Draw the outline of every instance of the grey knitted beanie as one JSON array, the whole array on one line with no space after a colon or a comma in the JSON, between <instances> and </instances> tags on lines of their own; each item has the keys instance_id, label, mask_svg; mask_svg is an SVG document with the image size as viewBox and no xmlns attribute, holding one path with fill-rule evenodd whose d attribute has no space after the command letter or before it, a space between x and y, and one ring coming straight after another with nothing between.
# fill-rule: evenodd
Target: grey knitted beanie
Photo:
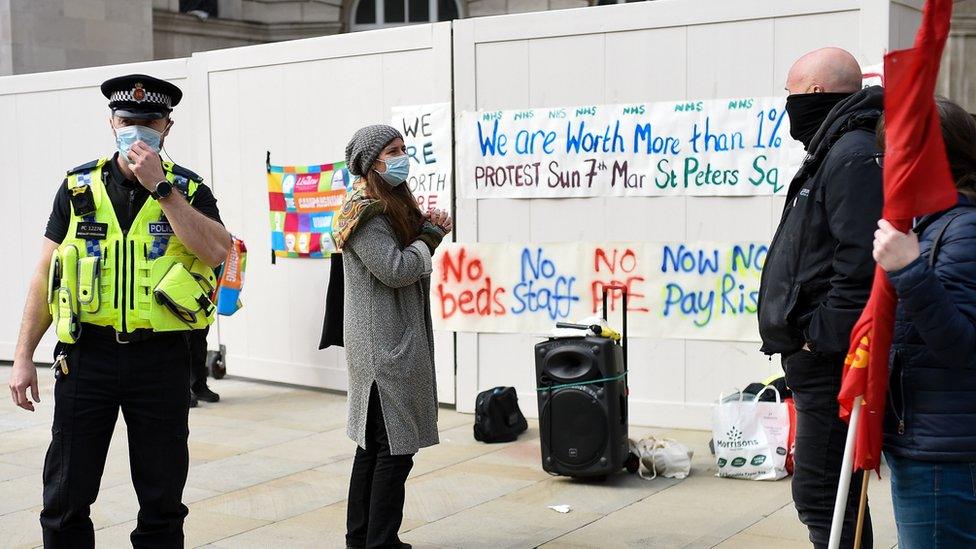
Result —
<instances>
[{"instance_id":1,"label":"grey knitted beanie","mask_svg":"<svg viewBox=\"0 0 976 549\"><path fill-rule=\"evenodd\" d=\"M403 138L402 134L394 127L380 124L363 127L355 133L345 148L346 165L350 173L356 176L364 177L379 156L384 147L396 138Z\"/></svg>"}]
</instances>

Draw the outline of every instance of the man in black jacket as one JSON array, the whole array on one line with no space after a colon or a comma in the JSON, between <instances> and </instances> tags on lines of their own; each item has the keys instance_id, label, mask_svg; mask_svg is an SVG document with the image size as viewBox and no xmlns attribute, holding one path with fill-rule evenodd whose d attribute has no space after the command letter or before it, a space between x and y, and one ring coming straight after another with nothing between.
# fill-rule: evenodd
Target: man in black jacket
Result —
<instances>
[{"instance_id":1,"label":"man in black jacket","mask_svg":"<svg viewBox=\"0 0 976 549\"><path fill-rule=\"evenodd\" d=\"M758 316L764 354L781 354L787 383L793 391L797 414L793 498L800 520L809 528L809 537L815 547L827 547L847 429L847 425L839 419L837 397L850 333L869 296L873 275L872 242L883 201L880 151L876 141L875 128L884 106L880 87L861 88L861 69L852 54L836 48L825 48L801 57L790 70L787 81L790 134L804 145L808 156L789 187L785 208L763 269ZM852 547L859 489L850 490L841 547ZM871 548L872 534L869 514L866 518L862 547Z\"/></svg>"}]
</instances>

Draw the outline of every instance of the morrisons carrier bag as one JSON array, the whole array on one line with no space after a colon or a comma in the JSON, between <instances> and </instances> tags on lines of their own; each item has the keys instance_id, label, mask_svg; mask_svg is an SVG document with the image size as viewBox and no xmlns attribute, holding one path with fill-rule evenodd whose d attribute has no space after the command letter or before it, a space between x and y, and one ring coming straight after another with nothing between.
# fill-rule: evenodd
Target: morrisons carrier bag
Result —
<instances>
[{"instance_id":1,"label":"morrisons carrier bag","mask_svg":"<svg viewBox=\"0 0 976 549\"><path fill-rule=\"evenodd\" d=\"M782 402L778 391L772 386L766 386L758 395L744 400L741 391L738 398L727 401L722 394L713 412L713 433L718 470L717 476L755 480L778 480L787 476L786 465L790 421L787 405ZM773 391L776 396L775 402L760 402L759 397L766 391Z\"/></svg>"}]
</instances>

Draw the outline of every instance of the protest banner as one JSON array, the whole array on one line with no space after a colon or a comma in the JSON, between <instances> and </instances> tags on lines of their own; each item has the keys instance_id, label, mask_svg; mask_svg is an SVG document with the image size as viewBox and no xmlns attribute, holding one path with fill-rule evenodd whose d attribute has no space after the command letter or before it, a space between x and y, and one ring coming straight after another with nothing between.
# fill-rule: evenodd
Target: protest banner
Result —
<instances>
[{"instance_id":1,"label":"protest banner","mask_svg":"<svg viewBox=\"0 0 976 549\"><path fill-rule=\"evenodd\" d=\"M560 198L610 196L747 196L783 194L804 156L802 145L790 138L784 97L733 99L465 112L458 117L458 172L459 197L473 199L498 198Z\"/></svg>"},{"instance_id":2,"label":"protest banner","mask_svg":"<svg viewBox=\"0 0 976 549\"><path fill-rule=\"evenodd\" d=\"M631 334L640 337L757 341L756 314L760 274L769 246L758 242L730 243L695 242L691 243L632 242L628 243L490 244L443 244L435 256L431 295L434 326L438 329L458 331L546 334L560 321L572 322L601 313L603 288L614 284L628 287ZM610 294L609 311L619 311L622 301L619 292Z\"/></svg>"},{"instance_id":3,"label":"protest banner","mask_svg":"<svg viewBox=\"0 0 976 549\"><path fill-rule=\"evenodd\" d=\"M391 125L402 132L410 161L410 173L407 183L423 211L434 208L451 211L452 199L452 178L453 172L451 106L448 102L437 104L393 107Z\"/></svg>"}]
</instances>

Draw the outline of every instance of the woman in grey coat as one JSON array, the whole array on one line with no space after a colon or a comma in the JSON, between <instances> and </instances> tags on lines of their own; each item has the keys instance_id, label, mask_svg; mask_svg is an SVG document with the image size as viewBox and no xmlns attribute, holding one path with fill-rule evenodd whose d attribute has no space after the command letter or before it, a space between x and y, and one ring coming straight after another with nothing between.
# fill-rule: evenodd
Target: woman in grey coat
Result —
<instances>
[{"instance_id":1,"label":"woman in grey coat","mask_svg":"<svg viewBox=\"0 0 976 549\"><path fill-rule=\"evenodd\" d=\"M405 482L413 463L413 455L421 448L438 443L437 402L429 294L433 252L452 227L450 215L437 209L423 214L405 182L410 167L402 135L391 126L379 125L361 128L346 147L347 168L357 179L334 222L333 237L343 256L344 296L344 337L349 375L348 410L348 434L358 445L352 472L348 502L346 546L351 547L410 547L399 540L397 533L401 524Z\"/></svg>"}]
</instances>

